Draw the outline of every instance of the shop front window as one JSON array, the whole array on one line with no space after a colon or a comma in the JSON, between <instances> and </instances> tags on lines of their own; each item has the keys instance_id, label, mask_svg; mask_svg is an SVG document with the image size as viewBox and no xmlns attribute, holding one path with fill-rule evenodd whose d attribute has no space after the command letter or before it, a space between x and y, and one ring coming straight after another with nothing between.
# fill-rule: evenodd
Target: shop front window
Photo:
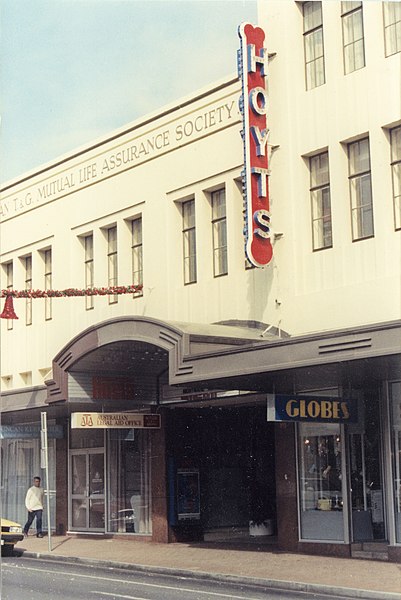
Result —
<instances>
[{"instance_id":1,"label":"shop front window","mask_svg":"<svg viewBox=\"0 0 401 600\"><path fill-rule=\"evenodd\" d=\"M110 475L107 512L108 510L108 530L113 533L151 534L152 528L151 517L150 442L149 434L145 431L132 429L132 430L109 430L108 459L108 470Z\"/></svg>"},{"instance_id":2,"label":"shop front window","mask_svg":"<svg viewBox=\"0 0 401 600\"><path fill-rule=\"evenodd\" d=\"M392 420L391 425L393 472L394 500L396 539L397 544L401 542L401 382L395 382L390 384L390 397L392 409L391 414Z\"/></svg>"},{"instance_id":3,"label":"shop front window","mask_svg":"<svg viewBox=\"0 0 401 600\"><path fill-rule=\"evenodd\" d=\"M42 478L42 482L47 494L46 476L40 465L40 438L29 438L25 439L1 439L1 463L0 467L1 481L1 494L2 516L15 521L24 525L27 515L25 504L25 498L27 490L32 484L33 477L38 476ZM56 492L55 488L56 454L56 439L48 439L48 448L50 506L51 522L54 529L55 517L55 502ZM48 526L47 501L45 497L46 509L43 516L43 526L46 531Z\"/></svg>"},{"instance_id":4,"label":"shop front window","mask_svg":"<svg viewBox=\"0 0 401 600\"><path fill-rule=\"evenodd\" d=\"M340 425L336 423L299 423L299 474L300 496L300 522L301 538L308 540L330 540L343 541L344 537L343 516L343 482L341 461L342 453L342 448L340 432Z\"/></svg>"}]
</instances>

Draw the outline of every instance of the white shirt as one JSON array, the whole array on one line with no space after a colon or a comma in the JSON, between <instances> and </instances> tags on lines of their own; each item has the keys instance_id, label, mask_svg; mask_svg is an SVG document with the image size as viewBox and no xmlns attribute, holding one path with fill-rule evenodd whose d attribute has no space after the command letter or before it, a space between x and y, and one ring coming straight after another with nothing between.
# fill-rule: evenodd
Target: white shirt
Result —
<instances>
[{"instance_id":1,"label":"white shirt","mask_svg":"<svg viewBox=\"0 0 401 600\"><path fill-rule=\"evenodd\" d=\"M25 504L28 511L39 510L43 510L43 503L44 491L42 487L32 486L28 490L26 495Z\"/></svg>"}]
</instances>

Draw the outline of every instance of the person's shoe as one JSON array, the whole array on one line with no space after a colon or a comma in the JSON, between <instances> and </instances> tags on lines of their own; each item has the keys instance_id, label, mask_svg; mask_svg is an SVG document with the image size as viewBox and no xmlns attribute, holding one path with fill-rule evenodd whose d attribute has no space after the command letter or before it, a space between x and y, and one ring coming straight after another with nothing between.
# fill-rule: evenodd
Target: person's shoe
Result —
<instances>
[{"instance_id":1,"label":"person's shoe","mask_svg":"<svg viewBox=\"0 0 401 600\"><path fill-rule=\"evenodd\" d=\"M29 537L28 536L28 532L24 531L23 533L25 538Z\"/></svg>"},{"instance_id":2,"label":"person's shoe","mask_svg":"<svg viewBox=\"0 0 401 600\"><path fill-rule=\"evenodd\" d=\"M36 537L39 538L43 538L43 536L44 538L43 533L38 533Z\"/></svg>"}]
</instances>

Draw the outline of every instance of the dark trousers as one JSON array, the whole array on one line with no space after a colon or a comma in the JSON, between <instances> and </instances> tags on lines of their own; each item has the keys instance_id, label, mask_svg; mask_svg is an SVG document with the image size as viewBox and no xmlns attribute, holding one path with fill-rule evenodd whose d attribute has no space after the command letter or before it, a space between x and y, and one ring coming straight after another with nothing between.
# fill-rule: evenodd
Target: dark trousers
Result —
<instances>
[{"instance_id":1,"label":"dark trousers","mask_svg":"<svg viewBox=\"0 0 401 600\"><path fill-rule=\"evenodd\" d=\"M42 520L43 510L39 509L41 510L34 510L30 512L28 512L28 519L24 527L24 533L27 534L36 516L36 530L37 534L42 533Z\"/></svg>"}]
</instances>

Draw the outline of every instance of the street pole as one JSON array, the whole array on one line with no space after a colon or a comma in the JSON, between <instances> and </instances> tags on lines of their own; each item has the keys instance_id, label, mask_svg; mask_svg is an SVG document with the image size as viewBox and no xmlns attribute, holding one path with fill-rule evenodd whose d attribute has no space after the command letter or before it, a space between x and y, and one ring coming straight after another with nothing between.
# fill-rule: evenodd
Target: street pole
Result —
<instances>
[{"instance_id":1,"label":"street pole","mask_svg":"<svg viewBox=\"0 0 401 600\"><path fill-rule=\"evenodd\" d=\"M49 477L48 454L48 446L47 423L47 412L41 412L41 468L45 470L46 483L47 501L47 510L48 532L48 549L50 553L52 551L51 538L51 526L50 503L50 494Z\"/></svg>"}]
</instances>

